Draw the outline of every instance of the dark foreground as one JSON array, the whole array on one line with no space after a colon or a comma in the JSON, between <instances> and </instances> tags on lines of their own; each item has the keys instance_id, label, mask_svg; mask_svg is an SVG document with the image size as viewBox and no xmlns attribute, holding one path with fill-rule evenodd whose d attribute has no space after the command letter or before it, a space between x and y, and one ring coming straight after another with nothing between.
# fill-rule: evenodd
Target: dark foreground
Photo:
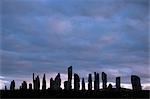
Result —
<instances>
[{"instance_id":1,"label":"dark foreground","mask_svg":"<svg viewBox=\"0 0 150 99\"><path fill-rule=\"evenodd\" d=\"M43 90L38 91L28 90L16 90L12 91L8 90L6 92L5 90L1 90L1 98L144 98L149 99L150 93L150 91L148 90L136 91L130 90L126 90L122 89L119 91L118 91L114 89L110 90L106 90L92 91L67 91L63 90L57 91L48 90L42 91Z\"/></svg>"}]
</instances>

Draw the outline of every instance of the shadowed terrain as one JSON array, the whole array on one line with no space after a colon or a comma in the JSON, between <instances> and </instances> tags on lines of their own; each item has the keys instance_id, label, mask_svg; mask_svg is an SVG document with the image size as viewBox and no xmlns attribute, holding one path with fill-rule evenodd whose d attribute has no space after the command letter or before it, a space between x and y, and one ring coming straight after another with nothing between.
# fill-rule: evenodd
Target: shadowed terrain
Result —
<instances>
[{"instance_id":1,"label":"shadowed terrain","mask_svg":"<svg viewBox=\"0 0 150 99\"><path fill-rule=\"evenodd\" d=\"M39 91L27 90L25 91L21 90L23 91L18 90L12 91L6 91L2 90L1 93L2 97L0 98L76 98L74 97L79 98L145 98L149 99L149 95L150 91L146 90L139 91L135 91L124 89L119 90L121 91L117 91L114 89L110 90L105 90L93 91L95 90L91 91L72 91L74 90L70 91L60 90L60 91L44 90L46 91L41 90Z\"/></svg>"}]
</instances>

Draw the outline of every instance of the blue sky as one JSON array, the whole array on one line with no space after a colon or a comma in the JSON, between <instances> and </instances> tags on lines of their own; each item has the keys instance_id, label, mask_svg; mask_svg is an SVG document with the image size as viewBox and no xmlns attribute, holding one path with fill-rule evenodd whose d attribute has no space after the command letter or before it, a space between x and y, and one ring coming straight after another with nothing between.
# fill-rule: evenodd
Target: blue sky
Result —
<instances>
[{"instance_id":1,"label":"blue sky","mask_svg":"<svg viewBox=\"0 0 150 99\"><path fill-rule=\"evenodd\" d=\"M12 79L16 80L18 84L23 80L30 81L32 80L32 73L34 72L42 77L45 72L47 75L47 79L54 77L56 73L60 72L64 81L66 77L67 71L67 67L71 65L73 66L73 71L77 73L82 77L87 78L88 73L92 73L95 71L100 73L103 71L108 74L108 80L111 82L115 82L115 76L121 76L121 82L125 84L130 84L130 76L133 74L137 75L141 78L141 82L147 86L142 87L146 89L150 87L149 82L149 67L148 60L149 58L148 53L149 49L148 18L148 0L2 0L1 3L1 39L1 46L0 50L1 58L1 62L0 83L8 85Z\"/></svg>"}]
</instances>

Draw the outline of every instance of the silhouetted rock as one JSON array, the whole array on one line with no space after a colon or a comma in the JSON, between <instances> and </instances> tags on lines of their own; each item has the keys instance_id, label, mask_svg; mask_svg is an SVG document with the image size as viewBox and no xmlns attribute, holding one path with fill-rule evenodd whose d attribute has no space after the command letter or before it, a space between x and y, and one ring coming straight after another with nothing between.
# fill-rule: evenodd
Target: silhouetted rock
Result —
<instances>
[{"instance_id":1,"label":"silhouetted rock","mask_svg":"<svg viewBox=\"0 0 150 99\"><path fill-rule=\"evenodd\" d=\"M67 84L71 84L67 87L71 87L68 89L72 89L72 66L71 66L69 67L68 68L68 81L69 83Z\"/></svg>"},{"instance_id":2,"label":"silhouetted rock","mask_svg":"<svg viewBox=\"0 0 150 99\"><path fill-rule=\"evenodd\" d=\"M36 81L35 86L36 84L35 90L40 90L40 79L38 75L36 78L36 79L35 83Z\"/></svg>"},{"instance_id":3,"label":"silhouetted rock","mask_svg":"<svg viewBox=\"0 0 150 99\"><path fill-rule=\"evenodd\" d=\"M13 81L15 80L11 81L10 88L10 90L15 90L15 81Z\"/></svg>"},{"instance_id":4,"label":"silhouetted rock","mask_svg":"<svg viewBox=\"0 0 150 99\"><path fill-rule=\"evenodd\" d=\"M5 90L7 90L7 86L5 84Z\"/></svg>"},{"instance_id":5,"label":"silhouetted rock","mask_svg":"<svg viewBox=\"0 0 150 99\"><path fill-rule=\"evenodd\" d=\"M33 84L29 83L29 90L32 90L32 85Z\"/></svg>"},{"instance_id":6,"label":"silhouetted rock","mask_svg":"<svg viewBox=\"0 0 150 99\"><path fill-rule=\"evenodd\" d=\"M108 86L108 90L111 90L112 88L112 84L109 84Z\"/></svg>"},{"instance_id":7,"label":"silhouetted rock","mask_svg":"<svg viewBox=\"0 0 150 99\"><path fill-rule=\"evenodd\" d=\"M78 74L75 73L74 76L74 90L77 91L79 90L80 86L80 79L78 75Z\"/></svg>"},{"instance_id":8,"label":"silhouetted rock","mask_svg":"<svg viewBox=\"0 0 150 99\"><path fill-rule=\"evenodd\" d=\"M116 89L120 89L121 88L120 85L120 77L116 77Z\"/></svg>"},{"instance_id":9,"label":"silhouetted rock","mask_svg":"<svg viewBox=\"0 0 150 99\"><path fill-rule=\"evenodd\" d=\"M55 82L54 86L54 90L60 90L61 82L60 73L58 73L55 79L54 84Z\"/></svg>"},{"instance_id":10,"label":"silhouetted rock","mask_svg":"<svg viewBox=\"0 0 150 99\"><path fill-rule=\"evenodd\" d=\"M82 89L84 92L85 88L85 82L83 77L82 79Z\"/></svg>"},{"instance_id":11,"label":"silhouetted rock","mask_svg":"<svg viewBox=\"0 0 150 99\"><path fill-rule=\"evenodd\" d=\"M142 90L141 85L140 78L139 77L135 75L131 75L131 79L132 87L133 90Z\"/></svg>"},{"instance_id":12,"label":"silhouetted rock","mask_svg":"<svg viewBox=\"0 0 150 99\"><path fill-rule=\"evenodd\" d=\"M52 77L50 80L50 89L53 90L54 90L55 83Z\"/></svg>"},{"instance_id":13,"label":"silhouetted rock","mask_svg":"<svg viewBox=\"0 0 150 99\"><path fill-rule=\"evenodd\" d=\"M88 81L88 90L92 90L92 74L89 74Z\"/></svg>"},{"instance_id":14,"label":"silhouetted rock","mask_svg":"<svg viewBox=\"0 0 150 99\"><path fill-rule=\"evenodd\" d=\"M19 86L19 89L22 90L22 86Z\"/></svg>"},{"instance_id":15,"label":"silhouetted rock","mask_svg":"<svg viewBox=\"0 0 150 99\"><path fill-rule=\"evenodd\" d=\"M61 89L60 85L61 87L61 81L60 74L59 72L55 78L55 79L54 81L52 77L50 80L50 89L53 90L60 90Z\"/></svg>"},{"instance_id":16,"label":"silhouetted rock","mask_svg":"<svg viewBox=\"0 0 150 99\"><path fill-rule=\"evenodd\" d=\"M33 75L33 87L34 91L36 87L36 80L35 82L34 72Z\"/></svg>"},{"instance_id":17,"label":"silhouetted rock","mask_svg":"<svg viewBox=\"0 0 150 99\"><path fill-rule=\"evenodd\" d=\"M21 89L23 90L27 90L27 85L26 81L23 81Z\"/></svg>"},{"instance_id":18,"label":"silhouetted rock","mask_svg":"<svg viewBox=\"0 0 150 99\"><path fill-rule=\"evenodd\" d=\"M70 90L70 82L69 81L65 81L64 84L64 90Z\"/></svg>"},{"instance_id":19,"label":"silhouetted rock","mask_svg":"<svg viewBox=\"0 0 150 99\"><path fill-rule=\"evenodd\" d=\"M94 90L99 90L99 74L95 72L94 73Z\"/></svg>"},{"instance_id":20,"label":"silhouetted rock","mask_svg":"<svg viewBox=\"0 0 150 99\"><path fill-rule=\"evenodd\" d=\"M106 89L107 87L107 74L103 72L102 73L102 79L103 89Z\"/></svg>"},{"instance_id":21,"label":"silhouetted rock","mask_svg":"<svg viewBox=\"0 0 150 99\"><path fill-rule=\"evenodd\" d=\"M45 75L44 73L42 84L42 90L46 90L46 80Z\"/></svg>"},{"instance_id":22,"label":"silhouetted rock","mask_svg":"<svg viewBox=\"0 0 150 99\"><path fill-rule=\"evenodd\" d=\"M97 87L96 82L96 72L94 72L94 90L96 90L96 85Z\"/></svg>"},{"instance_id":23,"label":"silhouetted rock","mask_svg":"<svg viewBox=\"0 0 150 99\"><path fill-rule=\"evenodd\" d=\"M33 72L33 89L36 90L40 90L40 79L38 75L35 79L34 75L35 76Z\"/></svg>"}]
</instances>

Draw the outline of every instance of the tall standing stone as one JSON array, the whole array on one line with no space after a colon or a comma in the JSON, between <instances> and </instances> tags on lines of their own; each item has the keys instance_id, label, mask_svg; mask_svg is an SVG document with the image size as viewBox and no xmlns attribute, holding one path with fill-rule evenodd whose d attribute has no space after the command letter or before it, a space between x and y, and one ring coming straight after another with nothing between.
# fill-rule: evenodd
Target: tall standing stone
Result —
<instances>
[{"instance_id":1,"label":"tall standing stone","mask_svg":"<svg viewBox=\"0 0 150 99\"><path fill-rule=\"evenodd\" d=\"M55 85L54 89L56 90L60 90L61 82L60 73L58 73L55 79Z\"/></svg>"},{"instance_id":2,"label":"tall standing stone","mask_svg":"<svg viewBox=\"0 0 150 99\"><path fill-rule=\"evenodd\" d=\"M22 84L20 87L19 85L19 89L22 90Z\"/></svg>"},{"instance_id":3,"label":"tall standing stone","mask_svg":"<svg viewBox=\"0 0 150 99\"><path fill-rule=\"evenodd\" d=\"M94 90L96 90L96 72L94 72Z\"/></svg>"},{"instance_id":4,"label":"tall standing stone","mask_svg":"<svg viewBox=\"0 0 150 99\"><path fill-rule=\"evenodd\" d=\"M52 77L50 80L50 89L54 90L54 81Z\"/></svg>"},{"instance_id":5,"label":"tall standing stone","mask_svg":"<svg viewBox=\"0 0 150 99\"><path fill-rule=\"evenodd\" d=\"M107 87L107 74L103 72L102 73L102 77L103 89L106 89Z\"/></svg>"},{"instance_id":6,"label":"tall standing stone","mask_svg":"<svg viewBox=\"0 0 150 99\"><path fill-rule=\"evenodd\" d=\"M69 83L67 84L71 84L69 86L70 88L68 89L72 89L72 66L71 66L69 67L68 68L68 81Z\"/></svg>"},{"instance_id":7,"label":"tall standing stone","mask_svg":"<svg viewBox=\"0 0 150 99\"><path fill-rule=\"evenodd\" d=\"M46 78L44 73L42 84L42 90L46 90Z\"/></svg>"},{"instance_id":8,"label":"tall standing stone","mask_svg":"<svg viewBox=\"0 0 150 99\"><path fill-rule=\"evenodd\" d=\"M89 74L88 81L88 90L92 90L92 76L93 75Z\"/></svg>"},{"instance_id":9,"label":"tall standing stone","mask_svg":"<svg viewBox=\"0 0 150 99\"><path fill-rule=\"evenodd\" d=\"M99 78L99 74L98 72L96 78L97 76L97 85L96 83L97 86L96 88L98 91L100 86L99 85L100 81Z\"/></svg>"},{"instance_id":10,"label":"tall standing stone","mask_svg":"<svg viewBox=\"0 0 150 99\"><path fill-rule=\"evenodd\" d=\"M85 88L85 82L83 77L82 79L82 89L84 92Z\"/></svg>"},{"instance_id":11,"label":"tall standing stone","mask_svg":"<svg viewBox=\"0 0 150 99\"><path fill-rule=\"evenodd\" d=\"M75 73L74 76L74 90L77 91L79 90L80 86L80 79L78 75L78 74Z\"/></svg>"},{"instance_id":12,"label":"tall standing stone","mask_svg":"<svg viewBox=\"0 0 150 99\"><path fill-rule=\"evenodd\" d=\"M120 85L120 77L116 77L116 89L120 89L121 88Z\"/></svg>"},{"instance_id":13,"label":"tall standing stone","mask_svg":"<svg viewBox=\"0 0 150 99\"><path fill-rule=\"evenodd\" d=\"M141 90L142 90L141 86L140 77L136 76L137 75L132 75L131 77L132 89L136 91Z\"/></svg>"},{"instance_id":14,"label":"tall standing stone","mask_svg":"<svg viewBox=\"0 0 150 99\"><path fill-rule=\"evenodd\" d=\"M34 72L33 75L33 87L34 91L36 87L36 80L35 82Z\"/></svg>"},{"instance_id":15,"label":"tall standing stone","mask_svg":"<svg viewBox=\"0 0 150 99\"><path fill-rule=\"evenodd\" d=\"M94 73L94 90L99 90L99 74L95 72Z\"/></svg>"},{"instance_id":16,"label":"tall standing stone","mask_svg":"<svg viewBox=\"0 0 150 99\"><path fill-rule=\"evenodd\" d=\"M36 90L40 90L40 79L38 75L36 78Z\"/></svg>"},{"instance_id":17,"label":"tall standing stone","mask_svg":"<svg viewBox=\"0 0 150 99\"><path fill-rule=\"evenodd\" d=\"M7 86L5 84L5 90L7 90Z\"/></svg>"},{"instance_id":18,"label":"tall standing stone","mask_svg":"<svg viewBox=\"0 0 150 99\"><path fill-rule=\"evenodd\" d=\"M15 90L15 81L13 81L15 80L11 81L10 88L10 90Z\"/></svg>"}]
</instances>

